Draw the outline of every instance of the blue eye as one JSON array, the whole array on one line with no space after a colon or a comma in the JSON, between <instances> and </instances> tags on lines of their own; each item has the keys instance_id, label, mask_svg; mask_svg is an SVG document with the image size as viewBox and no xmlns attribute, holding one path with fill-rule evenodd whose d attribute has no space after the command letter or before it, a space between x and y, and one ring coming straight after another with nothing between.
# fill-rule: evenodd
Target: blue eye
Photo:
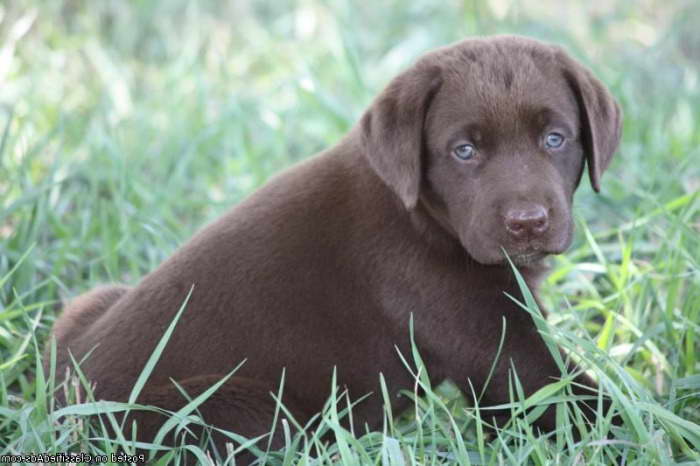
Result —
<instances>
[{"instance_id":1,"label":"blue eye","mask_svg":"<svg viewBox=\"0 0 700 466\"><path fill-rule=\"evenodd\" d=\"M556 132L551 132L546 135L545 140L545 146L550 149L555 149L559 148L563 145L565 141L565 137L561 134Z\"/></svg>"},{"instance_id":2,"label":"blue eye","mask_svg":"<svg viewBox=\"0 0 700 466\"><path fill-rule=\"evenodd\" d=\"M462 144L455 147L452 152L454 156L461 160L465 161L470 159L474 156L476 152L476 148L471 144Z\"/></svg>"}]
</instances>

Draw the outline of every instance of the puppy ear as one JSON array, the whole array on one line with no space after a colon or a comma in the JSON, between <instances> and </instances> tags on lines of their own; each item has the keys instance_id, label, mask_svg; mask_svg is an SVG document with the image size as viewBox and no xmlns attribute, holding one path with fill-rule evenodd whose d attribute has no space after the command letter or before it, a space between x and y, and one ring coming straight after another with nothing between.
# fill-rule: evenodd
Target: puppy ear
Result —
<instances>
[{"instance_id":1,"label":"puppy ear","mask_svg":"<svg viewBox=\"0 0 700 466\"><path fill-rule=\"evenodd\" d=\"M588 70L568 56L565 52L560 51L559 55L564 65L564 76L574 92L581 114L582 134L591 185L596 192L600 192L600 179L610 162L619 145L622 127L622 112L617 102L604 85Z\"/></svg>"},{"instance_id":2,"label":"puppy ear","mask_svg":"<svg viewBox=\"0 0 700 466\"><path fill-rule=\"evenodd\" d=\"M424 122L431 101L442 83L441 71L438 66L419 63L405 71L393 80L365 113L361 121L361 129L364 152L372 168L379 176L402 200L407 209L414 208L418 199L421 181Z\"/></svg>"}]
</instances>

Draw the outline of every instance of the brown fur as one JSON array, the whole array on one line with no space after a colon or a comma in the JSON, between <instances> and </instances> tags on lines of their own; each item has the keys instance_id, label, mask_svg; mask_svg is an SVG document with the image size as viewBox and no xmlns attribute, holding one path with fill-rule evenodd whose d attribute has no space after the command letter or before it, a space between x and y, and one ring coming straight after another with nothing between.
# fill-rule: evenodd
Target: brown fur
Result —
<instances>
[{"instance_id":1,"label":"brown fur","mask_svg":"<svg viewBox=\"0 0 700 466\"><path fill-rule=\"evenodd\" d=\"M76 299L56 322L59 370L69 363L68 350L78 358L93 350L81 368L95 385L97 398L125 401L140 371L193 285L192 297L139 401L176 409L185 403L169 379L173 379L195 396L246 358L246 363L200 411L208 421L247 436L261 435L271 425L274 402L268 392L277 390L282 370L286 369L285 400L302 423L318 412L329 394L332 370L337 367L339 384L347 388L352 399L374 392L353 411L354 423L379 428L382 416L378 374L383 373L392 394L415 383L398 357L395 344L405 356L410 354L408 323L413 313L416 340L434 384L450 378L468 393L469 381L480 392L496 354L504 319L507 327L502 354L487 390L485 404L508 401L508 373L513 363L527 395L561 375L529 316L505 294L523 299L501 249L506 249L532 288L542 275L541 257L566 250L572 238L571 202L586 160L595 190L619 142L621 122L620 109L603 85L559 48L521 37L504 36L469 40L428 53L391 82L342 142L276 177L242 203L203 230L133 288L116 287L100 288ZM457 143L470 142L478 148L474 159L461 162L451 152ZM553 129L567 137L564 148L553 150L543 147L543 136ZM152 435L161 419L140 414L144 436ZM536 422L543 430L555 427L552 408ZM395 412L407 406L406 398L391 397ZM590 387L595 384L582 375L577 381Z\"/></svg>"}]
</instances>

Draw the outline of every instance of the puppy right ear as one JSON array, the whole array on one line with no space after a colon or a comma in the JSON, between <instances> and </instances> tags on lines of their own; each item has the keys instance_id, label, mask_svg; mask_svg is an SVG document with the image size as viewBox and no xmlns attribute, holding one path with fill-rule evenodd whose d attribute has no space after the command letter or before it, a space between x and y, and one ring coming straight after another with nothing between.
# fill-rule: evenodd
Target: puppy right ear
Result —
<instances>
[{"instance_id":1,"label":"puppy right ear","mask_svg":"<svg viewBox=\"0 0 700 466\"><path fill-rule=\"evenodd\" d=\"M389 188L396 193L409 210L417 205L421 183L424 122L431 101L442 83L442 76L440 68L433 64L423 64L419 63L396 77L378 97L362 117L361 128L364 153L373 169Z\"/></svg>"}]
</instances>

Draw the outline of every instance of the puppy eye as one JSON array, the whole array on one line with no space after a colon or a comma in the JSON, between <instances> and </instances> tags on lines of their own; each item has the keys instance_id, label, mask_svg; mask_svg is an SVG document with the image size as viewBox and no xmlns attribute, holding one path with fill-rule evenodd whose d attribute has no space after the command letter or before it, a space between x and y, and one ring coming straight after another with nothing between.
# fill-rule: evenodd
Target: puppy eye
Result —
<instances>
[{"instance_id":1,"label":"puppy eye","mask_svg":"<svg viewBox=\"0 0 700 466\"><path fill-rule=\"evenodd\" d=\"M476 148L471 144L460 144L454 148L452 152L455 157L459 159L464 161L469 160L474 156L476 152Z\"/></svg>"},{"instance_id":2,"label":"puppy eye","mask_svg":"<svg viewBox=\"0 0 700 466\"><path fill-rule=\"evenodd\" d=\"M565 137L561 134L556 132L551 132L546 135L545 140L545 146L550 149L555 149L559 148L563 145L565 141Z\"/></svg>"}]
</instances>

